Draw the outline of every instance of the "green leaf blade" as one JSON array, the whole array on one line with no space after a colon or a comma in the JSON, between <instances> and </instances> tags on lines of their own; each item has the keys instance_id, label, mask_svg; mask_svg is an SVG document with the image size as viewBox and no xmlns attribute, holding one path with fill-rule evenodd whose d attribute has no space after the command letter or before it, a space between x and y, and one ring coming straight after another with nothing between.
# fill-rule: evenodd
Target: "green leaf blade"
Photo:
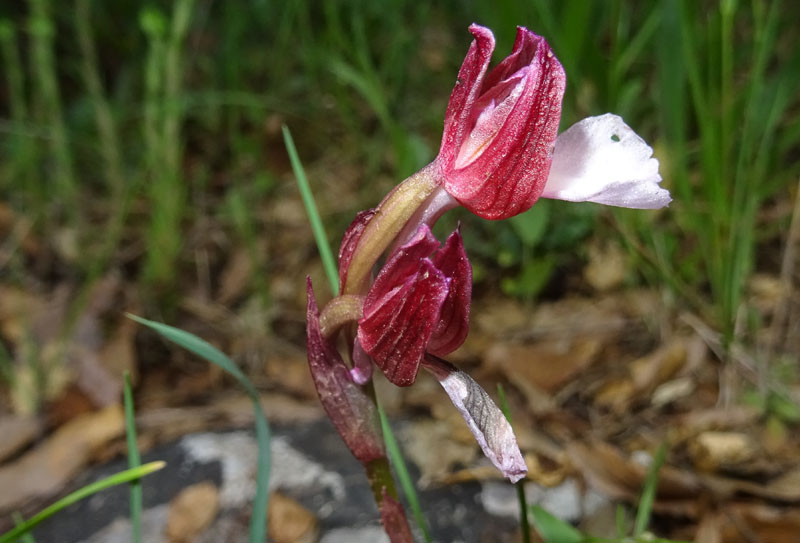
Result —
<instances>
[{"instance_id":1,"label":"green leaf blade","mask_svg":"<svg viewBox=\"0 0 800 543\"><path fill-rule=\"evenodd\" d=\"M578 530L566 522L556 517L540 506L536 505L531 507L531 511L537 531L546 543L581 543L585 541L585 536Z\"/></svg>"}]
</instances>

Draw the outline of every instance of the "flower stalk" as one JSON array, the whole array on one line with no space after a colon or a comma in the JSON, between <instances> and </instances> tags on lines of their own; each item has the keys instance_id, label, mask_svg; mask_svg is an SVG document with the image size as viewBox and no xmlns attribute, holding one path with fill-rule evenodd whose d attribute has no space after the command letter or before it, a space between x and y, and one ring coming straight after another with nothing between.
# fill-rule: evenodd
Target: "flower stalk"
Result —
<instances>
[{"instance_id":1,"label":"flower stalk","mask_svg":"<svg viewBox=\"0 0 800 543\"><path fill-rule=\"evenodd\" d=\"M355 253L350 261L345 282L342 289L342 294L363 294L369 285L369 278L378 259L386 250L415 214L438 187L431 167L421 170L404 181L384 198L359 239Z\"/></svg>"}]
</instances>

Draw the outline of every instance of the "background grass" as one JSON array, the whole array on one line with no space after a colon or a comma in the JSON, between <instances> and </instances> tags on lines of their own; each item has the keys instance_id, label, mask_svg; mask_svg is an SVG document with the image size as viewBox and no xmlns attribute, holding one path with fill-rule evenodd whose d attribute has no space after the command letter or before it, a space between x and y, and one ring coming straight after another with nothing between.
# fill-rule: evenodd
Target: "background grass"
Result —
<instances>
[{"instance_id":1,"label":"background grass","mask_svg":"<svg viewBox=\"0 0 800 543\"><path fill-rule=\"evenodd\" d=\"M264 207L282 188L288 171L279 126L289 124L306 163L331 164L316 196L345 195L336 202L321 201L321 210L333 245L355 211L372 205L394 184L436 156L444 111L459 64L471 39L465 28L475 20L496 30L499 60L510 49L517 24L547 36L568 74L562 129L590 114L618 112L655 147L675 202L663 213L644 213L544 201L512 222L488 223L454 212L444 223L464 222L480 292L499 292L529 300L562 295L575 285L563 280L587 261L586 240L608 240L627 248L628 281L664 287L670 300L699 314L721 337L723 358L735 344L753 345L760 322L752 322L745 288L755 272L777 273L799 174L800 124L800 51L796 37L800 11L792 2L659 0L653 2L517 1L445 1L432 6L404 0L329 2L251 0L233 3L193 0L152 3L32 0L0 5L0 196L52 249L31 264L20 247L23 233L15 228L7 241L10 256L2 265L3 280L25 284L35 278L87 285L114 269L135 280L156 309L169 312L181 294L180 278L198 266L197 256L186 248L187 234L210 217L224 225L231 239L245 246L256 269L251 287L268 306L272 257L257 249L265 228ZM336 171L355 166L357 183L345 184Z\"/></svg>"},{"instance_id":2,"label":"background grass","mask_svg":"<svg viewBox=\"0 0 800 543\"><path fill-rule=\"evenodd\" d=\"M497 39L496 62L510 50L518 24L547 37L569 78L561 129L587 116L611 111L619 114L654 147L675 202L666 211L653 213L544 201L509 222L489 223L456 211L440 222L440 233L462 221L480 296L512 296L527 301L593 292L576 277L589 258L588 243L620 245L626 252L627 285L653 285L674 308L694 312L719 338L721 360L744 347L760 365L762 390L750 400L783 419L797 421L798 409L771 384L783 377L790 355L780 340L763 349L758 340L766 326L747 293L755 274L780 274L800 172L800 49L800 7L787 0L655 0L651 2L564 0L445 1L432 4L405 0L367 1L250 0L70 1L0 2L0 203L14 214L12 226L2 232L1 282L44 291L65 282L86 293L97 280L115 271L137 285L150 313L166 321L196 281L183 281L205 265L188 242L210 222L222 228L230 246L245 246L253 268L250 290L262 303L265 329L277 313L270 278L281 273L302 277L319 262L310 244L303 269L280 270L283 255L265 253L261 239L271 235L270 204L294 189L280 127L288 124L310 176L328 239L334 246L357 210L372 206L395 184L436 156L447 99L470 39L466 26L475 21L494 29ZM10 382L12 359L0 342L0 377ZM24 248L28 232L45 242L35 254ZM72 313L78 315L87 297L76 296ZM50 367L36 371L43 390Z\"/></svg>"}]
</instances>

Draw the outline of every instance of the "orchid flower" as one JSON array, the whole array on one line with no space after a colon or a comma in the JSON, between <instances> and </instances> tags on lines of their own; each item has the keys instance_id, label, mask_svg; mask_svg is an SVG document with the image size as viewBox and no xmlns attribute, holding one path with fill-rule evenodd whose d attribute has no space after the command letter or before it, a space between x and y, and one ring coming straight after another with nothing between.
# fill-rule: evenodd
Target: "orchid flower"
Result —
<instances>
[{"instance_id":1,"label":"orchid flower","mask_svg":"<svg viewBox=\"0 0 800 543\"><path fill-rule=\"evenodd\" d=\"M512 53L485 76L495 43L491 30L473 24L470 29L475 38L462 66L448 106L440 151L436 161L438 182L460 204L482 217L490 219L508 218L530 208L540 196L573 201L588 201L631 208L660 208L670 202L669 192L659 187L658 161L652 157L652 149L617 116L609 114L584 119L557 136L566 78L563 69L545 40L524 28L519 27Z\"/></svg>"},{"instance_id":2,"label":"orchid flower","mask_svg":"<svg viewBox=\"0 0 800 543\"><path fill-rule=\"evenodd\" d=\"M651 148L617 115L607 114L582 120L559 135L562 99L566 84L565 72L545 39L520 26L512 53L487 74L495 43L491 30L474 24L469 29L475 38L461 67L447 108L440 151L433 162L395 187L376 208L360 212L345 233L339 252L339 294L319 312L309 280L308 287L308 354L312 375L323 405L351 452L368 467L384 454L369 384L374 363L395 386L413 385L420 367L428 371L438 380L466 422L487 457L513 482L526 475L526 467L510 425L486 392L466 374L441 358L461 346L468 332L472 274L459 230L452 233L442 247L429 229L444 212L460 205L486 219L504 219L526 211L541 197L636 208L660 208L671 202L669 192L659 186L661 179ZM385 489L373 484L376 500L394 512L391 500L385 502ZM336 347L343 336L350 360L347 365ZM385 254L387 262L374 274L377 262Z\"/></svg>"},{"instance_id":3,"label":"orchid flower","mask_svg":"<svg viewBox=\"0 0 800 543\"><path fill-rule=\"evenodd\" d=\"M442 248L424 223L416 235L405 245L396 251L379 273L364 301L363 317L358 321L358 343L394 385L403 386L412 384L426 352L442 356L450 353L462 344L467 335L472 281L472 273L459 231L452 233Z\"/></svg>"}]
</instances>

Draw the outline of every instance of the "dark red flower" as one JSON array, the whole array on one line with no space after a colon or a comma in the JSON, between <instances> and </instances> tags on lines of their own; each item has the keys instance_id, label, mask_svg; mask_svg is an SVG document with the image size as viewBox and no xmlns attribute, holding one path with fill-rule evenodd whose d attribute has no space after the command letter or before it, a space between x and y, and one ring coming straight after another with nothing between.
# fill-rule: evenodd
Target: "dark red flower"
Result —
<instances>
[{"instance_id":1,"label":"dark red flower","mask_svg":"<svg viewBox=\"0 0 800 543\"><path fill-rule=\"evenodd\" d=\"M363 317L359 320L358 341L391 382L399 386L408 386L414 382L425 351L441 356L450 353L462 344L467 334L471 293L472 274L459 231L452 233L442 248L427 226L422 224L412 239L393 253L376 278L366 297L363 308Z\"/></svg>"}]
</instances>

